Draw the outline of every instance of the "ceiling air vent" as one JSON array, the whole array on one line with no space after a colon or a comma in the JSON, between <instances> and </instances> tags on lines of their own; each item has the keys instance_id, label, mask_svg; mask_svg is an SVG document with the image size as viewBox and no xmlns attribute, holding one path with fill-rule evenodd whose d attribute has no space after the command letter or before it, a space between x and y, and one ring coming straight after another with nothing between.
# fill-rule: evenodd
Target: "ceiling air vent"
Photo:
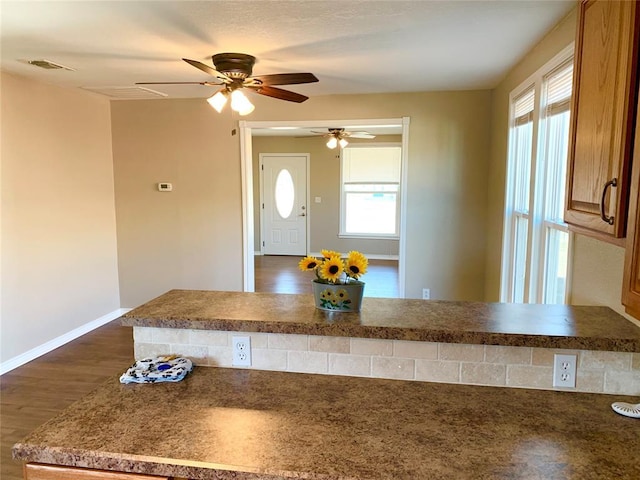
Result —
<instances>
[{"instance_id":1,"label":"ceiling air vent","mask_svg":"<svg viewBox=\"0 0 640 480\"><path fill-rule=\"evenodd\" d=\"M57 69L61 69L71 71L75 71L74 69L43 59L38 60L21 60L22 62L41 68L50 70Z\"/></svg>"},{"instance_id":2,"label":"ceiling air vent","mask_svg":"<svg viewBox=\"0 0 640 480\"><path fill-rule=\"evenodd\" d=\"M130 87L80 87L86 90L103 95L109 96L114 99L121 99L125 100L134 99L150 99L167 97L167 94L143 87Z\"/></svg>"}]
</instances>

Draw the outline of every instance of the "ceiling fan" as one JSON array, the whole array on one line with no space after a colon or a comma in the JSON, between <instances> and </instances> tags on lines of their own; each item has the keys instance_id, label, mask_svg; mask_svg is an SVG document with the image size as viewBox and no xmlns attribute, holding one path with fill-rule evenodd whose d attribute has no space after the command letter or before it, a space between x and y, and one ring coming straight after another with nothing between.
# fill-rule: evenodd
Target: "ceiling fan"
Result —
<instances>
[{"instance_id":1,"label":"ceiling fan","mask_svg":"<svg viewBox=\"0 0 640 480\"><path fill-rule=\"evenodd\" d=\"M336 148L339 144L341 148L347 147L348 143L347 138L373 139L376 136L365 131L353 132L346 131L344 128L328 128L328 132L311 131L313 133L320 134L328 138L327 147L332 149Z\"/></svg>"},{"instance_id":2,"label":"ceiling fan","mask_svg":"<svg viewBox=\"0 0 640 480\"><path fill-rule=\"evenodd\" d=\"M137 82L136 85L183 84L196 84L208 86L219 86L223 87L207 100L216 111L221 112L230 96L231 100L231 108L241 115L247 115L253 111L254 107L240 89L247 88L259 94L283 100L299 103L304 102L309 97L287 90L274 87L274 85L283 85L300 84L317 82L319 80L311 73L287 73L252 76L252 70L256 60L255 56L239 53L221 53L212 56L215 69L199 61L183 58L184 61L206 73L214 77L214 81L194 82Z\"/></svg>"}]
</instances>

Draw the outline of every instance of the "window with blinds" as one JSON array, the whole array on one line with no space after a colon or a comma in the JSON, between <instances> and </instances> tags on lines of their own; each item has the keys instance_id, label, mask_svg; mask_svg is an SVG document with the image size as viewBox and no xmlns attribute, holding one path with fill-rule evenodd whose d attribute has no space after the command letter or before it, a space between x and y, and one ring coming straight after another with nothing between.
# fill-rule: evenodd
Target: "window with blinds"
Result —
<instances>
[{"instance_id":1,"label":"window with blinds","mask_svg":"<svg viewBox=\"0 0 640 480\"><path fill-rule=\"evenodd\" d=\"M533 87L531 88L519 96L516 100L514 106L514 124L519 125L524 124L532 121L533 117L535 94Z\"/></svg>"},{"instance_id":2,"label":"window with blinds","mask_svg":"<svg viewBox=\"0 0 640 480\"><path fill-rule=\"evenodd\" d=\"M350 145L342 150L341 159L341 212L340 235L347 237L353 236L374 238L381 237L397 237L399 233L399 202L401 171L401 147L397 145L354 145Z\"/></svg>"},{"instance_id":3,"label":"window with blinds","mask_svg":"<svg viewBox=\"0 0 640 480\"><path fill-rule=\"evenodd\" d=\"M544 179L543 198L540 240L539 262L541 263L541 275L538 286L539 296L543 303L564 303L567 290L567 278L569 247L569 233L567 225L563 222L570 119L570 113L573 70L573 61L569 60L545 77L543 84L545 91L546 103L542 120L544 135L542 145L541 160L543 164L541 168Z\"/></svg>"},{"instance_id":4,"label":"window with blinds","mask_svg":"<svg viewBox=\"0 0 640 480\"><path fill-rule=\"evenodd\" d=\"M573 64L572 60L568 63L561 66L558 70L551 73L546 79L546 111L549 116L557 113L568 112L570 108L573 74Z\"/></svg>"},{"instance_id":5,"label":"window with blinds","mask_svg":"<svg viewBox=\"0 0 640 480\"><path fill-rule=\"evenodd\" d=\"M510 103L510 122L503 247L501 301L527 303L565 303L567 292L567 277L570 242L570 234L563 219L573 68L572 50L568 50L534 75L530 81L512 92Z\"/></svg>"},{"instance_id":6,"label":"window with blinds","mask_svg":"<svg viewBox=\"0 0 640 480\"><path fill-rule=\"evenodd\" d=\"M512 241L514 248L511 269L512 283L511 288L512 302L523 302L525 294L527 263L527 249L530 226L529 203L530 199L532 143L533 137L533 116L535 96L535 90L532 86L515 99L513 113L514 119L511 134L511 149L513 184L511 228L513 237Z\"/></svg>"}]
</instances>

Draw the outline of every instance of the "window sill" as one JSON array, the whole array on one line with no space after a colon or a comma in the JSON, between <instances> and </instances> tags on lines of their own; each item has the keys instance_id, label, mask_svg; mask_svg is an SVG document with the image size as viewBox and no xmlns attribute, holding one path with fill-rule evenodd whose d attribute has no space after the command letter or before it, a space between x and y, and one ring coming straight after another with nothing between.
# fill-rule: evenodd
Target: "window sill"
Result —
<instances>
[{"instance_id":1,"label":"window sill","mask_svg":"<svg viewBox=\"0 0 640 480\"><path fill-rule=\"evenodd\" d=\"M338 238L345 239L356 239L377 240L398 240L401 238L397 235L388 235L366 234L344 234L340 233L342 234L338 234Z\"/></svg>"}]
</instances>

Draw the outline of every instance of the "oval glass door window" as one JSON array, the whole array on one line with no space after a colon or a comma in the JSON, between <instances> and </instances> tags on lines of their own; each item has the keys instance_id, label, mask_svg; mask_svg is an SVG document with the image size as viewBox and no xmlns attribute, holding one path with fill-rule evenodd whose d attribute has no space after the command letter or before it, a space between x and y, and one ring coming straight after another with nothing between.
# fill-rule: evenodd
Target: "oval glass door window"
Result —
<instances>
[{"instance_id":1,"label":"oval glass door window","mask_svg":"<svg viewBox=\"0 0 640 480\"><path fill-rule=\"evenodd\" d=\"M277 174L275 185L275 203L278 214L284 219L286 219L290 217L293 210L295 194L293 180L290 173L287 169L283 169Z\"/></svg>"}]
</instances>

